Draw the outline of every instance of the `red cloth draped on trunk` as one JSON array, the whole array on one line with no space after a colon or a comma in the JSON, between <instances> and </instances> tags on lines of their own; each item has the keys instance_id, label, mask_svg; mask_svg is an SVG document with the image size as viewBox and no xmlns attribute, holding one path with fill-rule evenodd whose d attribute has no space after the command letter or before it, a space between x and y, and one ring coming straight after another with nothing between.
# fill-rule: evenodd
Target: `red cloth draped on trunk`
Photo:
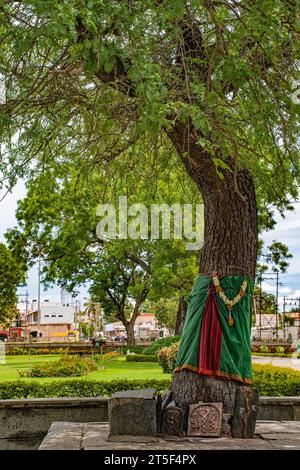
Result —
<instances>
[{"instance_id":1,"label":"red cloth draped on trunk","mask_svg":"<svg viewBox=\"0 0 300 470\"><path fill-rule=\"evenodd\" d=\"M202 327L200 343L199 364L199 368L198 372L205 374L209 371L219 371L221 353L222 337L222 332L219 321L219 308L216 300L215 289L212 284L209 289L208 297L206 302Z\"/></svg>"}]
</instances>

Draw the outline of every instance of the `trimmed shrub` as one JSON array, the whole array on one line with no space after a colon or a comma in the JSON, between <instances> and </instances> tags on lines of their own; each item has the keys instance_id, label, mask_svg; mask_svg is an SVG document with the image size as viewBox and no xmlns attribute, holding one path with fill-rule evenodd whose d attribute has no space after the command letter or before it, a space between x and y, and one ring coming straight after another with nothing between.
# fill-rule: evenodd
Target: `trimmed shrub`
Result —
<instances>
[{"instance_id":1,"label":"trimmed shrub","mask_svg":"<svg viewBox=\"0 0 300 470\"><path fill-rule=\"evenodd\" d=\"M260 352L264 353L268 353L269 351L269 347L266 345L262 345L264 346L260 346Z\"/></svg>"},{"instance_id":2,"label":"trimmed shrub","mask_svg":"<svg viewBox=\"0 0 300 470\"><path fill-rule=\"evenodd\" d=\"M157 356L153 355L134 354L127 354L126 357L126 361L129 362L157 362L158 360Z\"/></svg>"},{"instance_id":3,"label":"trimmed shrub","mask_svg":"<svg viewBox=\"0 0 300 470\"><path fill-rule=\"evenodd\" d=\"M282 353L271 353L272 357L278 357L289 358L296 357L300 359L300 352L299 354L295 353L291 354L293 353L288 354ZM252 353L253 356L259 356L266 357L264 356L270 357L270 353Z\"/></svg>"},{"instance_id":4,"label":"trimmed shrub","mask_svg":"<svg viewBox=\"0 0 300 470\"><path fill-rule=\"evenodd\" d=\"M168 337L159 339L143 350L143 354L150 355L155 355L158 351L164 347L170 346L174 343L176 343L180 341L181 337L179 336L170 336Z\"/></svg>"},{"instance_id":5,"label":"trimmed shrub","mask_svg":"<svg viewBox=\"0 0 300 470\"><path fill-rule=\"evenodd\" d=\"M278 354L284 354L285 350L283 346L278 346L275 348L275 352Z\"/></svg>"},{"instance_id":6,"label":"trimmed shrub","mask_svg":"<svg viewBox=\"0 0 300 470\"><path fill-rule=\"evenodd\" d=\"M9 354L12 355L22 355L23 353L23 348L16 347L11 349Z\"/></svg>"},{"instance_id":7,"label":"trimmed shrub","mask_svg":"<svg viewBox=\"0 0 300 470\"><path fill-rule=\"evenodd\" d=\"M261 352L261 347L267 346L268 348L268 353L275 353L276 351L277 346L271 344L263 345L263 346L252 343L251 346L251 351L254 352L258 353ZM282 344L284 345L280 346L284 348L284 353L287 354L293 353L296 349L293 344Z\"/></svg>"},{"instance_id":8,"label":"trimmed shrub","mask_svg":"<svg viewBox=\"0 0 300 470\"><path fill-rule=\"evenodd\" d=\"M41 383L37 381L22 381L0 382L0 399L13 399L36 398L59 397L108 397L118 391L148 388L153 388L162 393L166 391L171 385L171 378L160 380L115 380L110 382L90 380L84 378L76 380L53 380L48 383ZM258 388L262 396L300 396L300 372L287 368L276 367L267 365L260 365L254 364L253 368L254 374L254 387Z\"/></svg>"},{"instance_id":9,"label":"trimmed shrub","mask_svg":"<svg viewBox=\"0 0 300 470\"><path fill-rule=\"evenodd\" d=\"M78 356L71 356L69 357L65 356L54 362L49 362L39 365L35 366L30 369L23 371L19 371L19 375L22 377L69 377L80 376L85 375L90 372L97 369L96 362L92 359L83 359Z\"/></svg>"},{"instance_id":10,"label":"trimmed shrub","mask_svg":"<svg viewBox=\"0 0 300 470\"><path fill-rule=\"evenodd\" d=\"M179 342L175 342L171 346L160 349L157 353L157 355L158 361L162 368L164 373L171 373L174 371L176 360L177 355L179 348Z\"/></svg>"},{"instance_id":11,"label":"trimmed shrub","mask_svg":"<svg viewBox=\"0 0 300 470\"><path fill-rule=\"evenodd\" d=\"M278 367L267 365L263 365L253 364L254 377L254 387L258 388L262 396L300 396L300 372L290 368Z\"/></svg>"},{"instance_id":12,"label":"trimmed shrub","mask_svg":"<svg viewBox=\"0 0 300 470\"><path fill-rule=\"evenodd\" d=\"M128 353L126 352L128 351L132 353L139 354L143 354L144 348L145 350L145 345L132 345L130 346L122 346L118 349L124 354Z\"/></svg>"},{"instance_id":13,"label":"trimmed shrub","mask_svg":"<svg viewBox=\"0 0 300 470\"><path fill-rule=\"evenodd\" d=\"M61 397L111 397L115 392L136 389L155 388L159 393L163 393L170 387L171 381L169 378L164 380L115 380L110 382L90 380L85 379L77 380L52 381L49 383L39 383L36 381L16 381L0 383L0 399L13 399L36 398Z\"/></svg>"}]
</instances>

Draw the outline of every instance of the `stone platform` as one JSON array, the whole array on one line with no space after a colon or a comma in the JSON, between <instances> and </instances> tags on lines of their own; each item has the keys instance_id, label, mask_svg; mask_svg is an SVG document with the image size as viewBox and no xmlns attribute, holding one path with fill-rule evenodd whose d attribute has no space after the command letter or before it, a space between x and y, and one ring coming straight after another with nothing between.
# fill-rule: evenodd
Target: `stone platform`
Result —
<instances>
[{"instance_id":1,"label":"stone platform","mask_svg":"<svg viewBox=\"0 0 300 470\"><path fill-rule=\"evenodd\" d=\"M215 450L276 450L280 449L285 450L300 450L300 421L257 421L254 439L214 438L178 437L165 436L140 438L137 436L122 436L122 442L108 439L109 431L109 423L85 423L63 422L54 422L51 426L47 435L40 446L38 450L104 450L108 451L119 450Z\"/></svg>"}]
</instances>

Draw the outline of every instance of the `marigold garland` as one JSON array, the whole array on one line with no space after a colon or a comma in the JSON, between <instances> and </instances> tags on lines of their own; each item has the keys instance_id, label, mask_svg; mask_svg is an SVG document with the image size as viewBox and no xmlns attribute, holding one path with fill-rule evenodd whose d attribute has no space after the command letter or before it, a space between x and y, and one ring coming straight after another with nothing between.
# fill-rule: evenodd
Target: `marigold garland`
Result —
<instances>
[{"instance_id":1,"label":"marigold garland","mask_svg":"<svg viewBox=\"0 0 300 470\"><path fill-rule=\"evenodd\" d=\"M229 313L228 317L227 322L229 326L233 326L234 322L234 320L232 317L231 312L234 306L235 305L240 301L242 297L244 297L246 292L247 286L247 282L248 281L244 280L241 286L238 294L231 300L227 297L222 288L220 285L220 282L216 272L214 272L212 277L215 287L216 291L225 304Z\"/></svg>"}]
</instances>

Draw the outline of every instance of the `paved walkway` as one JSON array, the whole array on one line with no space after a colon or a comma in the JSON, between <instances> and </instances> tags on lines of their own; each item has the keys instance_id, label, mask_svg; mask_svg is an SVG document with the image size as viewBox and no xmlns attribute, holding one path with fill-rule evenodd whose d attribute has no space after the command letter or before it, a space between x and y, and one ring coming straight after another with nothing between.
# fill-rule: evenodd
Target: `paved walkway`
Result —
<instances>
[{"instance_id":1,"label":"paved walkway","mask_svg":"<svg viewBox=\"0 0 300 470\"><path fill-rule=\"evenodd\" d=\"M274 366L287 367L300 371L300 359L294 358L283 358L279 357L263 356L252 356L252 362L256 364L270 364Z\"/></svg>"},{"instance_id":2,"label":"paved walkway","mask_svg":"<svg viewBox=\"0 0 300 470\"><path fill-rule=\"evenodd\" d=\"M239 449L244 450L274 450L281 449L300 450L300 421L258 421L256 425L256 434L254 439L204 438L174 437L142 438L126 436L122 437L123 441L111 441L108 439L109 431L109 423L84 423L54 422L39 448L39 450L104 450L108 451L119 450L206 450L226 449L233 450Z\"/></svg>"}]
</instances>

